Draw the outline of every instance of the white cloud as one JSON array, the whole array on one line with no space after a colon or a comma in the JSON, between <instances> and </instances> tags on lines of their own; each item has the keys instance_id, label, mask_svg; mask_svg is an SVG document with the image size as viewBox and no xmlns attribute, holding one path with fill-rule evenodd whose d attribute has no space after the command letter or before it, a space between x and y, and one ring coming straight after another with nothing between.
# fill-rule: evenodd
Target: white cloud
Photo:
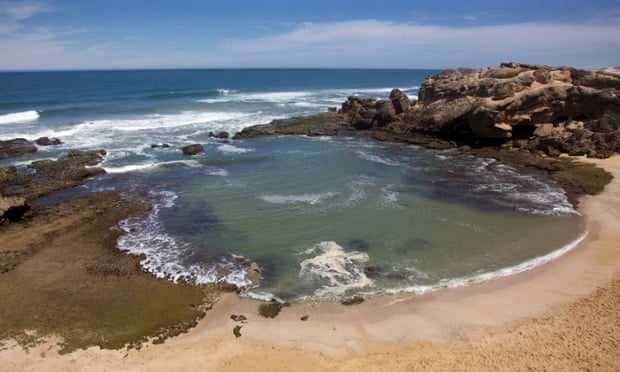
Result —
<instances>
[{"instance_id":1,"label":"white cloud","mask_svg":"<svg viewBox=\"0 0 620 372\"><path fill-rule=\"evenodd\" d=\"M606 67L620 64L620 22L564 23L527 23L470 27L459 27L391 22L375 20L353 20L333 23L302 23L286 32L245 39L227 39L219 45L210 44L184 46L159 44L156 49L142 49L138 38L129 36L106 40L88 46L88 38L76 36L90 30L23 29L0 24L0 69L62 69L188 67L333 67L440 68L464 66L473 67L495 65L503 61L515 61L556 65L569 65L586 68Z\"/></svg>"},{"instance_id":2,"label":"white cloud","mask_svg":"<svg viewBox=\"0 0 620 372\"><path fill-rule=\"evenodd\" d=\"M494 64L502 60L515 60L537 63L560 64L573 64L588 67L606 66L620 61L620 22L603 24L599 23L570 24L566 23L527 23L471 27L455 27L388 22L375 20L357 20L344 22L319 24L305 23L286 33L244 40L229 40L227 47L231 52L253 58L258 62L274 62L281 61L281 65L331 65L393 67L434 67Z\"/></svg>"},{"instance_id":3,"label":"white cloud","mask_svg":"<svg viewBox=\"0 0 620 372\"><path fill-rule=\"evenodd\" d=\"M29 1L0 1L0 14L4 14L14 20L21 20L29 18L33 16L38 13L48 12L54 9L50 6L44 3Z\"/></svg>"}]
</instances>

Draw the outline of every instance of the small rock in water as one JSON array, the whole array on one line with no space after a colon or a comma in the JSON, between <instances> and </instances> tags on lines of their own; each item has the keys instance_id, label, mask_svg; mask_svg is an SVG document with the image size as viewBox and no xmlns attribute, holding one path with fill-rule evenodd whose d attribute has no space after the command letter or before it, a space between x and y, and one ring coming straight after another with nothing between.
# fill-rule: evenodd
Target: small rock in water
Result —
<instances>
[{"instance_id":1,"label":"small rock in water","mask_svg":"<svg viewBox=\"0 0 620 372\"><path fill-rule=\"evenodd\" d=\"M35 143L40 146L47 146L58 145L63 144L61 140L57 138L41 137L37 139L36 138Z\"/></svg>"},{"instance_id":2,"label":"small rock in water","mask_svg":"<svg viewBox=\"0 0 620 372\"><path fill-rule=\"evenodd\" d=\"M203 151L204 149L202 145L198 144L191 144L193 145L189 145L182 148L183 153L186 155L195 155Z\"/></svg>"}]
</instances>

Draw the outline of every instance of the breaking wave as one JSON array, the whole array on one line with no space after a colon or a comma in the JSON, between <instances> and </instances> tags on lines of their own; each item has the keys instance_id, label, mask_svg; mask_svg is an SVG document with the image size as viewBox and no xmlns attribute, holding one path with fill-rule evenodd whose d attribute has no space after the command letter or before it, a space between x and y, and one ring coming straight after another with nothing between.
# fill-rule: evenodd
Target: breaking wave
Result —
<instances>
[{"instance_id":1,"label":"breaking wave","mask_svg":"<svg viewBox=\"0 0 620 372\"><path fill-rule=\"evenodd\" d=\"M37 120L40 116L38 112L33 110L28 111L20 112L4 114L0 114L0 125L31 121Z\"/></svg>"}]
</instances>

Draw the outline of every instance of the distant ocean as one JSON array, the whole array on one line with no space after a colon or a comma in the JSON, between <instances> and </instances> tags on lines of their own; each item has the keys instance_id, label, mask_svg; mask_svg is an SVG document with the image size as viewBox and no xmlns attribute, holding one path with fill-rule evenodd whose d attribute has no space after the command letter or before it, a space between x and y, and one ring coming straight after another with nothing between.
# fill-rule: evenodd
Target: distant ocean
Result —
<instances>
[{"instance_id":1,"label":"distant ocean","mask_svg":"<svg viewBox=\"0 0 620 372\"><path fill-rule=\"evenodd\" d=\"M564 191L551 181L530 175L523 175L505 165L452 151L427 150L413 145L381 143L346 132L334 137L281 136L242 140L210 138L209 133L229 132L231 136L247 126L267 123L274 119L311 114L339 106L350 95L385 98L392 88L399 88L414 100L425 77L438 71L430 70L266 69L46 72L0 73L0 139L58 137L64 145L39 148L39 152L19 158L0 160L0 166L17 165L23 172L32 160L58 158L71 149L104 149L109 152L102 166L108 173L90 180L75 192L119 190L145 197L155 205L149 216L122 221L120 227L128 233L118 241L119 250L145 254L144 268L159 277L196 282L226 281L242 286L251 285L246 276L249 261L259 263L264 281L257 287L249 287L242 294L260 299L303 300L333 300L351 296L406 292L420 293L440 287L452 287L512 274L540 265L573 247L586 234L583 219L567 201ZM204 144L205 152L192 157L183 155L180 147L193 143ZM169 144L170 148L151 148L152 144Z\"/></svg>"}]
</instances>

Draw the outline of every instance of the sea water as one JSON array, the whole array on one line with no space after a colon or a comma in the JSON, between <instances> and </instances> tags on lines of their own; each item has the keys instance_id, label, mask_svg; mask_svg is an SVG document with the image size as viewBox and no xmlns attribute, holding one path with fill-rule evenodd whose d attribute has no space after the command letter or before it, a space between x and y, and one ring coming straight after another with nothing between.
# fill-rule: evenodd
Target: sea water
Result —
<instances>
[{"instance_id":1,"label":"sea water","mask_svg":"<svg viewBox=\"0 0 620 372\"><path fill-rule=\"evenodd\" d=\"M211 138L208 133L226 131L232 135L248 125L264 124L274 119L318 113L340 104L350 95L386 97L394 86L401 89L413 100L424 77L435 71L415 70L169 70L159 71L56 72L0 73L0 139L59 137L64 145L39 148L39 152L18 159L2 160L0 165L24 165L33 160L61 157L69 148L105 149L109 152L102 166L108 174L88 181L82 192L113 189L146 198L154 205L150 214L122 221L119 227L127 233L118 240L118 249L144 255L143 268L159 277L198 283L226 281L245 288L244 295L265 299L296 300L328 300L406 291L418 293L446 286L456 286L513 274L541 264L569 250L587 231L582 218L568 202L563 190L546 178L524 174L490 159L479 158L453 151L427 150L413 145L384 143L345 132L333 137L277 136L243 140ZM263 280L258 287L247 278L248 262L258 262ZM192 157L183 155L179 148L190 143L202 143L206 151ZM170 148L150 147L165 142Z\"/></svg>"}]
</instances>

